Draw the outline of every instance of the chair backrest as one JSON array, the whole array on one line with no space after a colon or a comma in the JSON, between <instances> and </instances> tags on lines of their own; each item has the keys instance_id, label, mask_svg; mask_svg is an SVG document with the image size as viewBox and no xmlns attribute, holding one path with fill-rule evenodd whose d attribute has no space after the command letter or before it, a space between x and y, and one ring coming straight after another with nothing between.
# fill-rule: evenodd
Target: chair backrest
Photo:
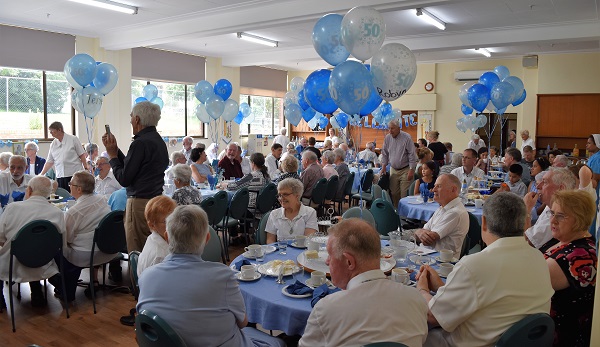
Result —
<instances>
[{"instance_id":1,"label":"chair backrest","mask_svg":"<svg viewBox=\"0 0 600 347\"><path fill-rule=\"evenodd\" d=\"M372 225L375 229L376 223L374 218L370 211L366 208L362 209L360 207L356 206L349 209L343 213L342 217L343 219L356 218L360 218Z\"/></svg>"},{"instance_id":2,"label":"chair backrest","mask_svg":"<svg viewBox=\"0 0 600 347\"><path fill-rule=\"evenodd\" d=\"M339 182L339 177L336 175L332 175L327 181L326 191L325 198L327 200L333 200L337 194Z\"/></svg>"},{"instance_id":3,"label":"chair backrest","mask_svg":"<svg viewBox=\"0 0 600 347\"><path fill-rule=\"evenodd\" d=\"M459 258L461 258L466 255L467 255L469 250L470 238L468 234L466 234L462 244Z\"/></svg>"},{"instance_id":4,"label":"chair backrest","mask_svg":"<svg viewBox=\"0 0 600 347\"><path fill-rule=\"evenodd\" d=\"M362 191L367 193L371 192L371 188L373 184L374 174L372 169L368 169L363 175L361 179L361 187Z\"/></svg>"},{"instance_id":5,"label":"chair backrest","mask_svg":"<svg viewBox=\"0 0 600 347\"><path fill-rule=\"evenodd\" d=\"M124 212L116 210L108 213L100 222L94 233L94 242L100 251L107 254L112 254L117 253L126 248L126 241L124 225Z\"/></svg>"},{"instance_id":6,"label":"chair backrest","mask_svg":"<svg viewBox=\"0 0 600 347\"><path fill-rule=\"evenodd\" d=\"M482 250L484 248L484 244L481 235L481 227L478 220L472 213L468 212L469 218L469 227L468 232L469 240L468 251L477 245L480 245Z\"/></svg>"},{"instance_id":7,"label":"chair backrest","mask_svg":"<svg viewBox=\"0 0 600 347\"><path fill-rule=\"evenodd\" d=\"M185 347L186 345L182 338L171 328L167 322L151 311L143 309L136 317L135 322L135 327L137 342L140 347L161 347L165 346L176 347Z\"/></svg>"},{"instance_id":8,"label":"chair backrest","mask_svg":"<svg viewBox=\"0 0 600 347\"><path fill-rule=\"evenodd\" d=\"M129 260L129 264L128 268L131 284L132 284L134 297L138 298L139 291L138 280L138 276L137 271L140 252L138 251L131 251L129 254L128 258Z\"/></svg>"},{"instance_id":9,"label":"chair backrest","mask_svg":"<svg viewBox=\"0 0 600 347\"><path fill-rule=\"evenodd\" d=\"M382 198L382 188L378 185L377 184L373 184L371 193L372 195L372 200L376 200L377 199Z\"/></svg>"},{"instance_id":10,"label":"chair backrest","mask_svg":"<svg viewBox=\"0 0 600 347\"><path fill-rule=\"evenodd\" d=\"M51 261L62 249L62 236L58 231L55 225L48 221L44 220L34 220L24 225L12 240L10 250L12 264L12 256L15 256L18 261L24 266L32 268L37 268L45 265Z\"/></svg>"},{"instance_id":11,"label":"chair backrest","mask_svg":"<svg viewBox=\"0 0 600 347\"><path fill-rule=\"evenodd\" d=\"M398 230L400 224L399 217L391 203L388 202L381 198L379 198L372 202L371 206L370 211L374 218L376 222L376 228L379 234L387 236L389 232Z\"/></svg>"},{"instance_id":12,"label":"chair backrest","mask_svg":"<svg viewBox=\"0 0 600 347\"><path fill-rule=\"evenodd\" d=\"M265 186L259 191L256 202L256 210L262 214L267 212L273 209L273 205L274 205L277 198L277 184L271 182Z\"/></svg>"},{"instance_id":13,"label":"chair backrest","mask_svg":"<svg viewBox=\"0 0 600 347\"><path fill-rule=\"evenodd\" d=\"M214 207L215 211L215 222L210 224L213 226L222 221L226 214L229 204L229 197L227 191L218 191L213 197L216 203Z\"/></svg>"},{"instance_id":14,"label":"chair backrest","mask_svg":"<svg viewBox=\"0 0 600 347\"><path fill-rule=\"evenodd\" d=\"M210 238L208 242L205 246L203 252L201 256L203 260L208 261L217 262L221 262L221 242L219 236L211 226L209 228Z\"/></svg>"},{"instance_id":15,"label":"chair backrest","mask_svg":"<svg viewBox=\"0 0 600 347\"><path fill-rule=\"evenodd\" d=\"M388 191L386 190L382 190L382 198L386 201L390 203L392 203L392 201Z\"/></svg>"},{"instance_id":16,"label":"chair backrest","mask_svg":"<svg viewBox=\"0 0 600 347\"><path fill-rule=\"evenodd\" d=\"M214 197L206 197L208 198L203 198L199 206L206 212L208 219L208 221L209 225L213 225L219 222L220 220L216 221L217 215L217 209L215 208L217 203ZM220 216L222 220L222 218L224 216Z\"/></svg>"},{"instance_id":17,"label":"chair backrest","mask_svg":"<svg viewBox=\"0 0 600 347\"><path fill-rule=\"evenodd\" d=\"M327 190L327 179L323 178L320 178L314 186L312 192L311 201L316 204L320 205L324 202Z\"/></svg>"},{"instance_id":18,"label":"chair backrest","mask_svg":"<svg viewBox=\"0 0 600 347\"><path fill-rule=\"evenodd\" d=\"M355 176L355 172L351 172L346 181L343 193L342 199L346 196L348 196L352 194L352 190L354 182Z\"/></svg>"},{"instance_id":19,"label":"chair backrest","mask_svg":"<svg viewBox=\"0 0 600 347\"><path fill-rule=\"evenodd\" d=\"M414 194L415 184L416 186L416 181L417 180L413 181L410 185L408 189L407 195L409 196L413 196Z\"/></svg>"},{"instance_id":20,"label":"chair backrest","mask_svg":"<svg viewBox=\"0 0 600 347\"><path fill-rule=\"evenodd\" d=\"M240 220L245 218L246 212L249 205L249 193L248 188L244 187L238 190L237 190L233 197L229 206L229 215L231 218Z\"/></svg>"},{"instance_id":21,"label":"chair backrest","mask_svg":"<svg viewBox=\"0 0 600 347\"><path fill-rule=\"evenodd\" d=\"M59 187L58 187L55 193L55 194L60 196L61 197L63 201L65 201L70 198L72 198L72 196L66 189Z\"/></svg>"},{"instance_id":22,"label":"chair backrest","mask_svg":"<svg viewBox=\"0 0 600 347\"><path fill-rule=\"evenodd\" d=\"M402 343L394 342L375 342L377 343L372 343L362 346L365 347L408 347L408 346Z\"/></svg>"},{"instance_id":23,"label":"chair backrest","mask_svg":"<svg viewBox=\"0 0 600 347\"><path fill-rule=\"evenodd\" d=\"M263 245L266 244L266 226L271 210L263 215L259 223L258 228L256 231L255 239L255 243Z\"/></svg>"},{"instance_id":24,"label":"chair backrest","mask_svg":"<svg viewBox=\"0 0 600 347\"><path fill-rule=\"evenodd\" d=\"M555 325L553 320L547 313L538 313L527 316L516 323L501 335L500 339L496 342L496 347L504 347L521 346L534 347L551 346L554 338Z\"/></svg>"}]
</instances>

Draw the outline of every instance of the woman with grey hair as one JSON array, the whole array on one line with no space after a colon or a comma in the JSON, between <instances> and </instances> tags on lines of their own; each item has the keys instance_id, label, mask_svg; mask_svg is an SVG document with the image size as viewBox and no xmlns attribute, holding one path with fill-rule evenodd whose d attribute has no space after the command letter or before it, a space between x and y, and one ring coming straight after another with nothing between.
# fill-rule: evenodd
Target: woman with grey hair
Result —
<instances>
[{"instance_id":1,"label":"woman with grey hair","mask_svg":"<svg viewBox=\"0 0 600 347\"><path fill-rule=\"evenodd\" d=\"M298 160L292 155L291 155L280 161L280 169L282 170L282 174L272 182L276 184L287 178L292 178L296 179L300 181L300 178L297 172L299 164Z\"/></svg>"},{"instance_id":2,"label":"woman with grey hair","mask_svg":"<svg viewBox=\"0 0 600 347\"><path fill-rule=\"evenodd\" d=\"M200 204L202 197L200 191L194 187L191 186L192 169L187 164L177 164L172 168L171 173L176 189L171 198L176 201L178 205Z\"/></svg>"},{"instance_id":3,"label":"woman with grey hair","mask_svg":"<svg viewBox=\"0 0 600 347\"><path fill-rule=\"evenodd\" d=\"M298 235L309 235L317 231L318 227L317 215L314 209L301 203L301 200L304 189L302 182L293 178L287 178L278 183L278 199L282 207L274 210L270 213L265 230L267 233L267 243L272 243L278 240L291 239Z\"/></svg>"},{"instance_id":4,"label":"woman with grey hair","mask_svg":"<svg viewBox=\"0 0 600 347\"><path fill-rule=\"evenodd\" d=\"M334 166L335 154L330 150L324 152L321 159L322 161L322 166L325 178L328 179L332 176L337 176L338 174Z\"/></svg>"},{"instance_id":5,"label":"woman with grey hair","mask_svg":"<svg viewBox=\"0 0 600 347\"><path fill-rule=\"evenodd\" d=\"M289 142L286 147L286 150L282 155L280 159L280 163L281 162L286 158L289 156L291 156L296 157L294 156L298 153L297 152L295 148L295 144L293 142Z\"/></svg>"},{"instance_id":6,"label":"woman with grey hair","mask_svg":"<svg viewBox=\"0 0 600 347\"><path fill-rule=\"evenodd\" d=\"M44 158L37 156L39 149L38 145L34 142L27 142L24 147L25 153L26 158L27 156L27 167L25 171L26 174L36 175L40 173L42 170L46 161Z\"/></svg>"},{"instance_id":7,"label":"woman with grey hair","mask_svg":"<svg viewBox=\"0 0 600 347\"><path fill-rule=\"evenodd\" d=\"M9 162L10 158L14 155L10 152L3 152L1 153L0 154L0 172L8 172L9 164Z\"/></svg>"}]
</instances>

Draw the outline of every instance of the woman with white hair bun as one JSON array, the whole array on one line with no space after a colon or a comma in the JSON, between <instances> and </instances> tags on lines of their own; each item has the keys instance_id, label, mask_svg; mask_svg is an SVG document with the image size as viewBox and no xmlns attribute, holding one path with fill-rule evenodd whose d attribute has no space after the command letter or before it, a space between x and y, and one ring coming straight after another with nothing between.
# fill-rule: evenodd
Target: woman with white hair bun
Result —
<instances>
[{"instance_id":1,"label":"woman with white hair bun","mask_svg":"<svg viewBox=\"0 0 600 347\"><path fill-rule=\"evenodd\" d=\"M176 201L178 205L200 204L203 199L199 190L191 186L192 169L187 164L177 164L172 168L171 173L173 177L173 181L177 189L173 194L172 199Z\"/></svg>"}]
</instances>

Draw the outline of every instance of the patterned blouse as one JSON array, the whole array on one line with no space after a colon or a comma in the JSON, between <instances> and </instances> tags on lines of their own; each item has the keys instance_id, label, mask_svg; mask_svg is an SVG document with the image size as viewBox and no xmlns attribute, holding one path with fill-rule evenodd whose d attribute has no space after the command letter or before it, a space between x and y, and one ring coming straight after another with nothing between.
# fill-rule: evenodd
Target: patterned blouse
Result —
<instances>
[{"instance_id":1,"label":"patterned blouse","mask_svg":"<svg viewBox=\"0 0 600 347\"><path fill-rule=\"evenodd\" d=\"M235 191L243 187L247 187L249 191L249 208L254 208L256 204L257 195L262 188L270 182L270 178L266 174L266 178L261 171L253 171L247 174L238 181L232 182L227 185L227 190L231 191Z\"/></svg>"},{"instance_id":2,"label":"patterned blouse","mask_svg":"<svg viewBox=\"0 0 600 347\"><path fill-rule=\"evenodd\" d=\"M176 201L178 205L200 204L202 200L202 197L200 192L197 188L187 185L176 190L172 195L172 199Z\"/></svg>"},{"instance_id":3,"label":"patterned blouse","mask_svg":"<svg viewBox=\"0 0 600 347\"><path fill-rule=\"evenodd\" d=\"M590 346L592 316L595 290L597 255L594 238L588 237L575 240L570 243L551 250L547 250L559 242L554 238L540 248L546 258L552 258L557 262L569 282L569 287L561 290L556 291L551 301L551 310L550 314L554 320L556 326L554 340L554 346Z\"/></svg>"}]
</instances>

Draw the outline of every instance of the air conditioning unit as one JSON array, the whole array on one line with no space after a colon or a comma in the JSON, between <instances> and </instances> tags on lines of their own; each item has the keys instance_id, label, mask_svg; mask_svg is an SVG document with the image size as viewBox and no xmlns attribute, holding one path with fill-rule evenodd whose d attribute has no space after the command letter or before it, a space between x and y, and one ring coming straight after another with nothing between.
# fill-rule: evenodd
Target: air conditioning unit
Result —
<instances>
[{"instance_id":1,"label":"air conditioning unit","mask_svg":"<svg viewBox=\"0 0 600 347\"><path fill-rule=\"evenodd\" d=\"M454 74L454 78L456 81L463 82L474 81L478 81L481 75L486 72L491 71L489 70L468 70L464 71L456 71Z\"/></svg>"}]
</instances>

